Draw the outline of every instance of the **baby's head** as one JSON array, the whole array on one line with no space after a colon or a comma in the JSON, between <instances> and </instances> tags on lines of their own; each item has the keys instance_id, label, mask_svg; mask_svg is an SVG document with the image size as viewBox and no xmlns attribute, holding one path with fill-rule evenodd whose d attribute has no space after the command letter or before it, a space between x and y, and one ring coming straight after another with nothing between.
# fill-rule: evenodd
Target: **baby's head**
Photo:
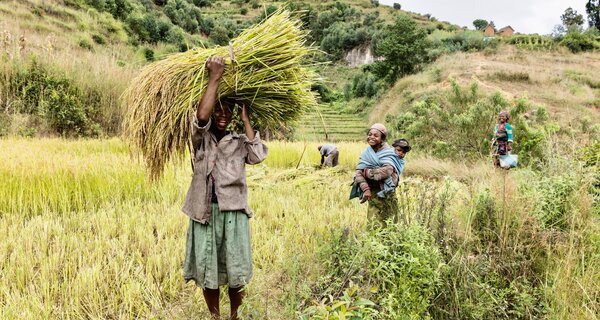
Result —
<instances>
[{"instance_id":1,"label":"baby's head","mask_svg":"<svg viewBox=\"0 0 600 320\"><path fill-rule=\"evenodd\" d=\"M398 139L397 141L396 139L392 145L394 147L395 151L395 152L399 158L403 159L407 153L411 150L409 143L406 139Z\"/></svg>"}]
</instances>

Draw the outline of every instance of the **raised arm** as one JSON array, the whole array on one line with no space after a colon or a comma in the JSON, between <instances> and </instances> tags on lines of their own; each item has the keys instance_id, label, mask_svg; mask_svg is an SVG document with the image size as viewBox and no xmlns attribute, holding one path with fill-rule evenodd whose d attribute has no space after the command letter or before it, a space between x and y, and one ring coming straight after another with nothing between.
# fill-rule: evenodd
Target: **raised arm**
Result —
<instances>
[{"instance_id":1,"label":"raised arm","mask_svg":"<svg viewBox=\"0 0 600 320\"><path fill-rule=\"evenodd\" d=\"M206 68L209 74L208 79L207 88L200 101L196 115L199 125L203 126L207 124L213 111L217 97L218 86L224 70L224 58L220 57L210 57L206 62Z\"/></svg>"},{"instance_id":2,"label":"raised arm","mask_svg":"<svg viewBox=\"0 0 600 320\"><path fill-rule=\"evenodd\" d=\"M244 104L242 107L241 119L243 122L246 135L247 136L249 140L253 140L255 136L254 131L251 125L248 114L247 106Z\"/></svg>"},{"instance_id":3,"label":"raised arm","mask_svg":"<svg viewBox=\"0 0 600 320\"><path fill-rule=\"evenodd\" d=\"M246 159L246 163L251 165L260 163L267 157L268 151L267 146L262 143L258 134L256 134L251 125L248 114L248 109L246 105L242 105L241 121L243 121L245 132L247 138L244 143L247 153Z\"/></svg>"}]
</instances>

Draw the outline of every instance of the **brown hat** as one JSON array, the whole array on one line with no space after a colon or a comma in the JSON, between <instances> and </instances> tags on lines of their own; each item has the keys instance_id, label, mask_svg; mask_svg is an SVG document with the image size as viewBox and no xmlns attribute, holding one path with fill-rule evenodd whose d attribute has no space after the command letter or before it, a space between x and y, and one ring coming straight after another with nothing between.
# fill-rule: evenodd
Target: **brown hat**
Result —
<instances>
[{"instance_id":1,"label":"brown hat","mask_svg":"<svg viewBox=\"0 0 600 320\"><path fill-rule=\"evenodd\" d=\"M374 129L378 130L379 131L385 136L387 136L387 130L385 126L383 124L379 123L376 123L372 125L369 130Z\"/></svg>"}]
</instances>

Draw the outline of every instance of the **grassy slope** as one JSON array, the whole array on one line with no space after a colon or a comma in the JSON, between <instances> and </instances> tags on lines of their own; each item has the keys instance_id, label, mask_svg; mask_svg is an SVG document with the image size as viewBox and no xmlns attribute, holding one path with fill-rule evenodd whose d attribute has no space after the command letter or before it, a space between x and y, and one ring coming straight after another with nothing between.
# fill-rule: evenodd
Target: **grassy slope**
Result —
<instances>
[{"instance_id":1,"label":"grassy slope","mask_svg":"<svg viewBox=\"0 0 600 320\"><path fill-rule=\"evenodd\" d=\"M553 118L562 125L568 125L587 117L597 124L600 119L600 91L595 84L587 84L585 79L595 79L600 70L600 53L573 54L567 51L549 52L536 52L518 49L512 46L505 45L499 47L495 53L458 53L442 57L422 72L399 80L382 98L374 107L369 118L370 122L382 121L388 113L397 114L414 99L417 99L432 91L449 87L450 79L455 79L465 85L476 81L484 92L500 91L508 99L525 96L534 102L547 108ZM500 71L506 74L525 73L529 76L529 81L504 81L497 78Z\"/></svg>"},{"instance_id":2,"label":"grassy slope","mask_svg":"<svg viewBox=\"0 0 600 320\"><path fill-rule=\"evenodd\" d=\"M568 123L578 118L589 116L596 123L600 118L600 92L577 79L579 75L593 79L600 69L600 54L592 53L575 55L564 51L550 53L544 52L530 52L507 46L499 48L496 54L488 55L481 53L460 53L443 57L421 73L402 79L387 93L373 109L367 122L382 121L386 113L396 113L411 100L434 89L447 87L449 78L456 78L460 83L479 82L482 89L489 91L499 90L509 97L526 95L535 102L546 106L554 117L564 123ZM145 62L140 48L135 48L127 44L127 36L121 23L106 14L78 11L52 1L27 0L17 1L0 1L0 29L3 39L2 50L12 57L34 54L40 58L53 61L60 69L84 83L88 81L104 81L106 90L121 90ZM249 10L247 15L239 14L241 6L220 0L215 6L207 9L206 14L213 16L224 15L234 19L254 19L264 8L253 9L248 5L243 5ZM348 1L363 12L380 11L380 17L391 22L397 11L387 6L372 7L369 1ZM493 73L500 72L528 72L531 82L509 82L496 80ZM107 40L107 45L95 44L92 35L101 35ZM81 48L79 44L83 40L92 44L93 50ZM421 24L431 23L423 17L414 14L415 19ZM158 54L167 50L164 45L152 46ZM337 74L335 66L325 71L326 77ZM24 50L20 50L21 34L25 37ZM336 78L335 82L345 82L351 79ZM112 34L105 31L108 27L116 29ZM319 1L305 1L318 7ZM344 86L337 84L338 91ZM284 2L273 2L278 6Z\"/></svg>"}]
</instances>

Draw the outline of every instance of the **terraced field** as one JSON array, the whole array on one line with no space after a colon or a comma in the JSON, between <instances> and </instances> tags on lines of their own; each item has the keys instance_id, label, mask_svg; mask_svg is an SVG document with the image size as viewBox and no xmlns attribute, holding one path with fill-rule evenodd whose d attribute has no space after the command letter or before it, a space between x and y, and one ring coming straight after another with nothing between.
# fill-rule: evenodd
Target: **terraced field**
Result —
<instances>
[{"instance_id":1,"label":"terraced field","mask_svg":"<svg viewBox=\"0 0 600 320\"><path fill-rule=\"evenodd\" d=\"M333 109L328 109L322 106L307 113L303 117L298 123L294 136L296 139L313 141L317 140L322 141L354 141L361 140L364 136L367 125L367 121L360 115L341 113L337 110Z\"/></svg>"}]
</instances>

